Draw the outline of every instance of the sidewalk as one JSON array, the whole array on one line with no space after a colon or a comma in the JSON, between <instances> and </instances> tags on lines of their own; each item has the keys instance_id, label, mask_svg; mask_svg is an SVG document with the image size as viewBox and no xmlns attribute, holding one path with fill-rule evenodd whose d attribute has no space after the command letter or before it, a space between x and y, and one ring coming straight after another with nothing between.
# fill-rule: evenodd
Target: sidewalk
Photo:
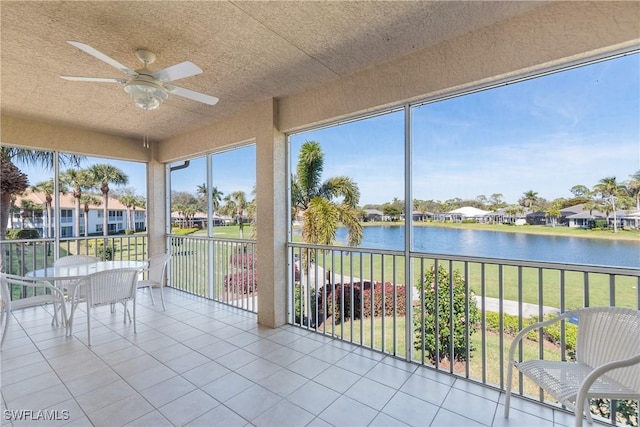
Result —
<instances>
[{"instance_id":1,"label":"sidewalk","mask_svg":"<svg viewBox=\"0 0 640 427\"><path fill-rule=\"evenodd\" d=\"M527 318L531 316L539 316L539 306L536 304L522 303L522 314L523 318ZM518 301L503 300L503 310L505 314L518 315ZM500 300L496 298L484 297L485 308L487 312L499 312L499 306ZM560 313L559 309L555 307L543 306L543 315ZM479 309L482 309L482 296L475 296L476 301Z\"/></svg>"}]
</instances>

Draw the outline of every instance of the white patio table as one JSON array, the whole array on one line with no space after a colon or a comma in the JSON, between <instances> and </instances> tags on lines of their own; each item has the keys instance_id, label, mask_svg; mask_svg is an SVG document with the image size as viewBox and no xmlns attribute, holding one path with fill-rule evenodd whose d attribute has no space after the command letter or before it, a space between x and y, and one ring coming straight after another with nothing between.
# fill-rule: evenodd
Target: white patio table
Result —
<instances>
[{"instance_id":1,"label":"white patio table","mask_svg":"<svg viewBox=\"0 0 640 427\"><path fill-rule=\"evenodd\" d=\"M145 261L100 261L91 263L57 266L53 266L46 268L36 270L26 273L26 276L50 281L55 285L61 283L70 283L81 284L82 279L94 273L104 271L116 269L130 269L134 268L143 271L149 264ZM64 319L67 326L69 319Z\"/></svg>"},{"instance_id":2,"label":"white patio table","mask_svg":"<svg viewBox=\"0 0 640 427\"><path fill-rule=\"evenodd\" d=\"M147 261L100 261L98 262L73 265L57 266L53 266L46 268L36 270L26 273L26 276L52 281L67 280L76 280L81 279L89 275L97 272L115 269L133 268L137 268L142 271L147 265Z\"/></svg>"}]
</instances>

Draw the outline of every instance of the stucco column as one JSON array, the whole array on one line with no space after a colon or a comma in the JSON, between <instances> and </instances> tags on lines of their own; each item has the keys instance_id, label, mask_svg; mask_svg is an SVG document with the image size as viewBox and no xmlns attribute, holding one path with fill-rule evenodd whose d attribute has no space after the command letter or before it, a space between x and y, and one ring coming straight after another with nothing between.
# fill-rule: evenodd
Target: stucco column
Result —
<instances>
[{"instance_id":1,"label":"stucco column","mask_svg":"<svg viewBox=\"0 0 640 427\"><path fill-rule=\"evenodd\" d=\"M258 324L276 328L286 323L287 319L287 221L289 217L287 206L287 169L285 136L277 128L278 106L277 101L272 99L261 104L258 108L256 131L256 160L257 238L258 306Z\"/></svg>"},{"instance_id":2,"label":"stucco column","mask_svg":"<svg viewBox=\"0 0 640 427\"><path fill-rule=\"evenodd\" d=\"M166 209L165 207L168 202L166 192L165 178L166 176L166 169L164 164L155 160L155 156L151 156L154 158L148 163L147 172L147 223L148 245L148 255L166 252Z\"/></svg>"}]
</instances>

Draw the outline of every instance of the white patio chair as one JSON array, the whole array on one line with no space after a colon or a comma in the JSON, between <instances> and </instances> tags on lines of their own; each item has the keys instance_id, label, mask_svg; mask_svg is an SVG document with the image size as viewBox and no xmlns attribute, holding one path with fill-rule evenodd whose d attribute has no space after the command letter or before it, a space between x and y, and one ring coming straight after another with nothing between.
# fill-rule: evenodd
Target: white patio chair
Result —
<instances>
[{"instance_id":1,"label":"white patio chair","mask_svg":"<svg viewBox=\"0 0 640 427\"><path fill-rule=\"evenodd\" d=\"M60 305L63 318L66 318L66 311L64 301L64 295L62 291L47 281L33 279L2 273L0 273L0 321L4 324L2 337L0 341L0 348L5 340L12 311L19 309L44 305L49 303L54 304L53 312L54 322L57 326L57 311L54 305ZM12 301L10 289L11 285L25 286L40 289L42 293L27 297Z\"/></svg>"},{"instance_id":2,"label":"white patio chair","mask_svg":"<svg viewBox=\"0 0 640 427\"><path fill-rule=\"evenodd\" d=\"M53 266L65 266L85 264L93 263L101 261L96 257L88 255L69 255L59 258L53 262ZM77 281L75 280L59 280L55 282L56 286L63 290L68 299L74 293L75 285ZM64 322L68 321L65 317Z\"/></svg>"},{"instance_id":3,"label":"white patio chair","mask_svg":"<svg viewBox=\"0 0 640 427\"><path fill-rule=\"evenodd\" d=\"M82 303L86 304L88 343L89 347L91 344L91 310L97 307L107 305L111 306L117 303L123 303L125 313L124 320L125 324L128 316L130 322L132 320L127 307L127 302L132 301L133 307L133 319L134 333L136 333L136 306L135 302L136 292L136 287L139 271L138 269L113 269L92 274L78 283L75 288L74 293L71 299L71 313L69 317L68 328L69 335L73 334L72 333L74 313L78 305Z\"/></svg>"},{"instance_id":4,"label":"white patio chair","mask_svg":"<svg viewBox=\"0 0 640 427\"><path fill-rule=\"evenodd\" d=\"M566 312L546 321L536 323L522 329L510 345L504 414L507 419L509 414L513 369L514 367L556 399L575 413L575 427L581 426L583 421L583 410L589 424L593 423L589 407L589 398L600 398L620 400L640 400L640 311L626 308L606 307L591 307ZM530 360L518 362L514 358L520 342L529 332L569 318L578 322L575 361Z\"/></svg>"},{"instance_id":5,"label":"white patio chair","mask_svg":"<svg viewBox=\"0 0 640 427\"><path fill-rule=\"evenodd\" d=\"M155 305L153 294L153 288L159 288L163 311L166 310L163 293L163 289L166 282L166 273L169 260L170 262L171 254L158 254L151 257L147 260L148 266L146 270L147 274L147 278L138 281L137 289L148 288L151 296L152 305Z\"/></svg>"}]
</instances>

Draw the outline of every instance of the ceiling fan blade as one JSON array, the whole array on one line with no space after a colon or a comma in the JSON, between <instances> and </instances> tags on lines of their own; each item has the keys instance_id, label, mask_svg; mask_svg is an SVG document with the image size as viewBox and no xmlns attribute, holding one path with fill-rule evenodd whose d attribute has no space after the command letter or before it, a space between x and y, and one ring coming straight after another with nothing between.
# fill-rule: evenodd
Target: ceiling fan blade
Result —
<instances>
[{"instance_id":1,"label":"ceiling fan blade","mask_svg":"<svg viewBox=\"0 0 640 427\"><path fill-rule=\"evenodd\" d=\"M118 69L127 75L133 77L138 75L136 72L121 64L115 60L86 44L80 42L72 41L67 42L72 45L102 61Z\"/></svg>"},{"instance_id":2,"label":"ceiling fan blade","mask_svg":"<svg viewBox=\"0 0 640 427\"><path fill-rule=\"evenodd\" d=\"M193 100L204 103L210 105L215 105L219 100L218 98L198 92L183 88L170 85L165 85L165 88L171 93Z\"/></svg>"},{"instance_id":3,"label":"ceiling fan blade","mask_svg":"<svg viewBox=\"0 0 640 427\"><path fill-rule=\"evenodd\" d=\"M65 76L59 76L61 79L71 81L93 82L97 82L118 83L124 84L128 81L126 79L110 78L85 77Z\"/></svg>"},{"instance_id":4,"label":"ceiling fan blade","mask_svg":"<svg viewBox=\"0 0 640 427\"><path fill-rule=\"evenodd\" d=\"M192 76L200 74L204 71L193 63L189 61L184 61L184 62L159 70L151 74L155 78L165 82L168 82Z\"/></svg>"}]
</instances>

